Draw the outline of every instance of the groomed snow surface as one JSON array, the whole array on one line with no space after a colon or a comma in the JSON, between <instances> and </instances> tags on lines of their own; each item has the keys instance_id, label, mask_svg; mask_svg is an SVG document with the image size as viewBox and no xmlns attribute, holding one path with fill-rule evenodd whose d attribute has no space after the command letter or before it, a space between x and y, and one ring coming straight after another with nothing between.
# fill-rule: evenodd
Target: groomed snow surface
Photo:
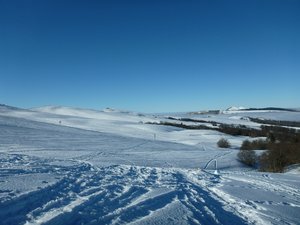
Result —
<instances>
[{"instance_id":1,"label":"groomed snow surface","mask_svg":"<svg viewBox=\"0 0 300 225\"><path fill-rule=\"evenodd\" d=\"M102 224L226 224L230 225L249 224L300 224L300 190L299 167L294 166L286 174L260 173L239 163L236 156L239 146L246 137L233 137L211 130L186 130L179 128L146 124L146 122L158 122L165 119L167 115L147 115L110 109L102 111L78 109L63 107L45 107L29 110L0 106L0 225L35 224ZM183 116L235 124L243 124L254 128L260 125L244 120L246 116L270 119L282 118L292 121L299 121L300 113L294 112L244 112L232 112L213 116L184 114ZM217 147L216 143L221 137L225 137L232 143L232 147L225 150ZM215 161L218 165L218 171L213 170Z\"/></svg>"}]
</instances>

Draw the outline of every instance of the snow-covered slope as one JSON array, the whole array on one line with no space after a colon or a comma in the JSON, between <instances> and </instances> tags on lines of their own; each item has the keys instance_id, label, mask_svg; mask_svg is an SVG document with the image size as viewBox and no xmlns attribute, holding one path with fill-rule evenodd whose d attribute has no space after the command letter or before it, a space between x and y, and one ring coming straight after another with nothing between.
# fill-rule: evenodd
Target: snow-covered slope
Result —
<instances>
[{"instance_id":1,"label":"snow-covered slope","mask_svg":"<svg viewBox=\"0 0 300 225\"><path fill-rule=\"evenodd\" d=\"M237 107L235 106L233 106L228 108L224 111L226 112L227 110L227 112L234 111L240 111L246 109L246 108L241 106Z\"/></svg>"},{"instance_id":2,"label":"snow-covered slope","mask_svg":"<svg viewBox=\"0 0 300 225\"><path fill-rule=\"evenodd\" d=\"M300 111L295 109L273 108L272 107L266 108L257 109L253 108L254 109L249 109L242 107L230 107L222 112L223 116L228 117L234 116L245 117L260 118L272 120L294 121L300 121ZM230 115L225 115L228 114Z\"/></svg>"},{"instance_id":3,"label":"snow-covered slope","mask_svg":"<svg viewBox=\"0 0 300 225\"><path fill-rule=\"evenodd\" d=\"M36 109L26 110L20 109L0 108L0 115L18 118L25 118L29 120L54 124L56 125L72 127L88 130L109 133L123 136L139 138L150 140L154 139L164 141L193 145L206 145L215 147L215 140L223 136L227 136L216 131L200 130L187 130L171 127L167 127L145 124L147 122L159 122L160 120L164 120L165 116L159 116L145 115L137 113L117 111L103 111L80 109L65 107L44 107ZM236 139L229 138L235 147L239 146L244 138Z\"/></svg>"},{"instance_id":4,"label":"snow-covered slope","mask_svg":"<svg viewBox=\"0 0 300 225\"><path fill-rule=\"evenodd\" d=\"M4 106L0 106L0 224L152 224L297 224L300 220L300 181L298 173L276 174L255 172L239 163L236 158L238 147L245 137L235 137L227 136L233 144L232 148L225 150L217 148L216 143L219 138L226 135L210 130L186 130L179 128L146 124L140 122L158 121L163 120L165 116L154 116L114 110L97 111L64 107L49 107L27 110ZM218 115L221 121L242 121L231 116ZM214 162L218 162L218 174L214 173Z\"/></svg>"}]
</instances>

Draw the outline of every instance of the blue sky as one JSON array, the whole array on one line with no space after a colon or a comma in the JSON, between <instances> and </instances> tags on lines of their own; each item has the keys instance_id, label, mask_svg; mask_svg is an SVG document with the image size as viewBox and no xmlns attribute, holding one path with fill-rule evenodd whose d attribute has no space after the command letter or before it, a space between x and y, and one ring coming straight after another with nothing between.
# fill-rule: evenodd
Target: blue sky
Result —
<instances>
[{"instance_id":1,"label":"blue sky","mask_svg":"<svg viewBox=\"0 0 300 225\"><path fill-rule=\"evenodd\" d=\"M249 0L165 1L161 0L117 1L75 1L53 0L49 1L31 0L0 0L0 103L28 108L45 105L61 105L99 109L110 107L148 112L183 111L206 109L226 108L233 105L252 107L274 106L289 107L300 107L300 0Z\"/></svg>"}]
</instances>

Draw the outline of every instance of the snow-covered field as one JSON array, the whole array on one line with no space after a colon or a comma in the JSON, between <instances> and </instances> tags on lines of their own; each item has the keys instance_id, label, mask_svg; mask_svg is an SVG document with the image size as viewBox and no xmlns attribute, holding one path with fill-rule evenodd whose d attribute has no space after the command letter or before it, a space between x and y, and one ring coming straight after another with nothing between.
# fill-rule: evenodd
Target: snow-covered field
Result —
<instances>
[{"instance_id":1,"label":"snow-covered field","mask_svg":"<svg viewBox=\"0 0 300 225\"><path fill-rule=\"evenodd\" d=\"M64 107L45 107L29 110L0 106L0 224L117 224L279 224L300 224L300 173L297 167L285 174L260 173L242 165L236 158L239 146L246 137L234 137L211 130L186 130L179 128L146 124L146 122L158 122L165 119L167 115L151 115L107 109L103 111L79 109ZM260 118L300 121L300 112L232 112L218 115L196 115L182 114L181 117L191 117L232 124L243 124L253 128L260 125L243 119L248 116ZM216 143L220 137L225 137L232 143L232 147L226 150L218 148ZM218 165L218 174L214 170L215 161Z\"/></svg>"}]
</instances>

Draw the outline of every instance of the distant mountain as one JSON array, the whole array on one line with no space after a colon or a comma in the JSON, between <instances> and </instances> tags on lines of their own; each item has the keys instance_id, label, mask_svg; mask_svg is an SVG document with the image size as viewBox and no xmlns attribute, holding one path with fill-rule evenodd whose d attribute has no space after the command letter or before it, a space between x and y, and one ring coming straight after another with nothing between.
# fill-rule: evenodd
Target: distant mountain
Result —
<instances>
[{"instance_id":1,"label":"distant mountain","mask_svg":"<svg viewBox=\"0 0 300 225\"><path fill-rule=\"evenodd\" d=\"M3 111L1 112L6 111L14 110L23 111L27 111L24 109L20 108L12 106L11 106L4 104L0 104L0 111Z\"/></svg>"},{"instance_id":2,"label":"distant mountain","mask_svg":"<svg viewBox=\"0 0 300 225\"><path fill-rule=\"evenodd\" d=\"M238 107L232 106L233 107L229 107L229 108L225 110L228 111L235 111L246 110L246 108L244 107L240 107L242 106Z\"/></svg>"},{"instance_id":3,"label":"distant mountain","mask_svg":"<svg viewBox=\"0 0 300 225\"><path fill-rule=\"evenodd\" d=\"M268 107L264 108L251 108L241 109L241 111L267 111L265 110L272 111L282 111L295 112L299 112L299 110L295 109L282 108L274 107Z\"/></svg>"},{"instance_id":4,"label":"distant mountain","mask_svg":"<svg viewBox=\"0 0 300 225\"><path fill-rule=\"evenodd\" d=\"M221 113L221 111L219 110L203 110L205 111L190 112L187 114L194 115L216 115Z\"/></svg>"},{"instance_id":5,"label":"distant mountain","mask_svg":"<svg viewBox=\"0 0 300 225\"><path fill-rule=\"evenodd\" d=\"M273 107L256 108L252 108L238 107L232 106L222 112L231 112L240 111L244 112L251 111L280 111L295 112L299 112L300 110L287 108Z\"/></svg>"}]
</instances>

